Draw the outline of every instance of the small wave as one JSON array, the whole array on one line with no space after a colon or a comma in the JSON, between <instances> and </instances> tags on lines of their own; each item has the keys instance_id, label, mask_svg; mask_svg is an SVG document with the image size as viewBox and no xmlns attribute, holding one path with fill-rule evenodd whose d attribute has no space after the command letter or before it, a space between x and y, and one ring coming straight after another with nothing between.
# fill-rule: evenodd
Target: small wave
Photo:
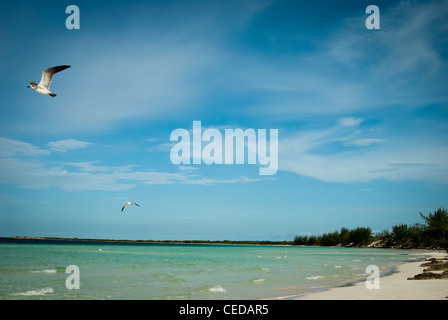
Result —
<instances>
[{"instance_id":1,"label":"small wave","mask_svg":"<svg viewBox=\"0 0 448 320\"><path fill-rule=\"evenodd\" d=\"M209 287L209 291L214 293L218 293L227 292L227 290L222 287L223 286L218 285L210 288Z\"/></svg>"},{"instance_id":2,"label":"small wave","mask_svg":"<svg viewBox=\"0 0 448 320\"><path fill-rule=\"evenodd\" d=\"M266 267L262 267L261 270L264 271L270 271L270 269Z\"/></svg>"},{"instance_id":3,"label":"small wave","mask_svg":"<svg viewBox=\"0 0 448 320\"><path fill-rule=\"evenodd\" d=\"M261 279L257 279L253 280L253 282L258 283L263 282L266 280L263 278L259 278Z\"/></svg>"},{"instance_id":4,"label":"small wave","mask_svg":"<svg viewBox=\"0 0 448 320\"><path fill-rule=\"evenodd\" d=\"M343 266L337 265L335 265L334 268L341 268Z\"/></svg>"},{"instance_id":5,"label":"small wave","mask_svg":"<svg viewBox=\"0 0 448 320\"><path fill-rule=\"evenodd\" d=\"M25 292L20 292L12 294L10 295L19 296L41 296L47 294L54 293L54 290L50 287L45 287L40 289L27 291Z\"/></svg>"},{"instance_id":6,"label":"small wave","mask_svg":"<svg viewBox=\"0 0 448 320\"><path fill-rule=\"evenodd\" d=\"M315 280L323 278L323 276L308 276L310 277L306 277L306 279L311 280Z\"/></svg>"},{"instance_id":7,"label":"small wave","mask_svg":"<svg viewBox=\"0 0 448 320\"><path fill-rule=\"evenodd\" d=\"M44 269L42 270L34 270L30 272L35 273L45 273L52 274L57 273L57 270L55 269Z\"/></svg>"}]
</instances>

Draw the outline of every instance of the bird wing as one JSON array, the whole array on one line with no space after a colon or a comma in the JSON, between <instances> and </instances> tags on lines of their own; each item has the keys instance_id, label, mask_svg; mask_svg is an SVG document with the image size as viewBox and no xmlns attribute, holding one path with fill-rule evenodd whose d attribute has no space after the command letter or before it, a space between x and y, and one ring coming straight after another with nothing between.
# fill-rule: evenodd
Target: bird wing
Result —
<instances>
[{"instance_id":1,"label":"bird wing","mask_svg":"<svg viewBox=\"0 0 448 320\"><path fill-rule=\"evenodd\" d=\"M121 210L122 211L123 211L126 205L135 205L140 207L141 206L134 202L128 202L124 204Z\"/></svg>"},{"instance_id":2,"label":"bird wing","mask_svg":"<svg viewBox=\"0 0 448 320\"><path fill-rule=\"evenodd\" d=\"M51 81L54 74L66 69L70 67L69 65L60 65L62 66L57 66L49 68L43 71L42 72L42 76L39 86L42 86L48 89L50 88Z\"/></svg>"}]
</instances>

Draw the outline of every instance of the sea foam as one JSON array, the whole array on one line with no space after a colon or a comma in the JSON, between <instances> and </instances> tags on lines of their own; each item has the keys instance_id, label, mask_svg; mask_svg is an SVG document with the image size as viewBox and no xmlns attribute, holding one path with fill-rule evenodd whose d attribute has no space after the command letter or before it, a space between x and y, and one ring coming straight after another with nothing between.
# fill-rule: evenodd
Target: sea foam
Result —
<instances>
[{"instance_id":1,"label":"sea foam","mask_svg":"<svg viewBox=\"0 0 448 320\"><path fill-rule=\"evenodd\" d=\"M44 288L33 290L28 291L24 292L20 292L12 294L12 295L17 296L41 296L47 294L54 293L54 292L53 288L49 287L44 287Z\"/></svg>"},{"instance_id":2,"label":"sea foam","mask_svg":"<svg viewBox=\"0 0 448 320\"><path fill-rule=\"evenodd\" d=\"M50 274L57 273L57 270L55 269L44 269L42 270L34 270L30 272L35 273L46 273Z\"/></svg>"},{"instance_id":3,"label":"sea foam","mask_svg":"<svg viewBox=\"0 0 448 320\"><path fill-rule=\"evenodd\" d=\"M215 293L227 292L227 290L222 287L223 286L218 285L210 288L209 287L209 291Z\"/></svg>"},{"instance_id":4,"label":"sea foam","mask_svg":"<svg viewBox=\"0 0 448 320\"><path fill-rule=\"evenodd\" d=\"M308 276L310 277L306 277L306 279L311 280L315 280L323 278L323 276Z\"/></svg>"}]
</instances>

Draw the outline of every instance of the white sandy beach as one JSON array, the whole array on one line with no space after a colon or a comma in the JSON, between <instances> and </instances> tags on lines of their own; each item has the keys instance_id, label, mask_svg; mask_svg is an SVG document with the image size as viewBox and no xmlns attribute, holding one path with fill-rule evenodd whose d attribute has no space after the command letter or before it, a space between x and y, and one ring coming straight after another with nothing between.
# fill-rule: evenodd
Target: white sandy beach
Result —
<instances>
[{"instance_id":1,"label":"white sandy beach","mask_svg":"<svg viewBox=\"0 0 448 320\"><path fill-rule=\"evenodd\" d=\"M326 291L310 294L297 298L297 300L448 300L448 279L412 280L407 279L423 272L425 268L419 266L426 261L420 261L401 264L398 268L398 272L385 276L380 277L380 289L368 289L365 282L361 282L357 283L353 286L332 288ZM443 252L428 252L429 256L440 259L448 255Z\"/></svg>"}]
</instances>

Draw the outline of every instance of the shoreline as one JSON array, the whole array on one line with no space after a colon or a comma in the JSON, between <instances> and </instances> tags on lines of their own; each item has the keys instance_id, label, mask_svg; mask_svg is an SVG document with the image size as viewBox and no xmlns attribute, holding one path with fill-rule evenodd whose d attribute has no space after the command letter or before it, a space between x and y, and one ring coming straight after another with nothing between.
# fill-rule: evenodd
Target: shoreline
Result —
<instances>
[{"instance_id":1,"label":"shoreline","mask_svg":"<svg viewBox=\"0 0 448 320\"><path fill-rule=\"evenodd\" d=\"M146 245L144 244L153 245L236 245L285 246L293 246L290 242L286 241L255 240L139 240L117 239L87 238L71 238L49 237L16 236L6 237L0 236L0 243L42 243L77 244L81 243L86 244L114 244L118 245L122 244L139 245Z\"/></svg>"},{"instance_id":2,"label":"shoreline","mask_svg":"<svg viewBox=\"0 0 448 320\"><path fill-rule=\"evenodd\" d=\"M380 274L379 289L367 289L365 280L349 286L334 287L324 291L306 294L302 296L294 298L293 300L448 300L448 279L407 280L410 278L423 273L427 266L421 266L431 258L438 259L447 258L447 253L439 251L429 251L426 255L430 256L424 260L413 262L406 262L397 266L396 271L384 276Z\"/></svg>"},{"instance_id":3,"label":"shoreline","mask_svg":"<svg viewBox=\"0 0 448 320\"><path fill-rule=\"evenodd\" d=\"M291 241L283 240L276 241L272 240L153 240L117 239L95 238L74 238L52 237L20 236L0 236L0 243L45 243L49 244L53 243L66 244L99 244L114 244L119 245L123 244L140 245L148 244L149 245L233 245L268 246L280 246L303 247L333 247L354 248L377 249L417 250L432 252L442 249L438 248L416 247L385 246L375 245L376 241L366 245L299 245L295 244Z\"/></svg>"}]
</instances>

